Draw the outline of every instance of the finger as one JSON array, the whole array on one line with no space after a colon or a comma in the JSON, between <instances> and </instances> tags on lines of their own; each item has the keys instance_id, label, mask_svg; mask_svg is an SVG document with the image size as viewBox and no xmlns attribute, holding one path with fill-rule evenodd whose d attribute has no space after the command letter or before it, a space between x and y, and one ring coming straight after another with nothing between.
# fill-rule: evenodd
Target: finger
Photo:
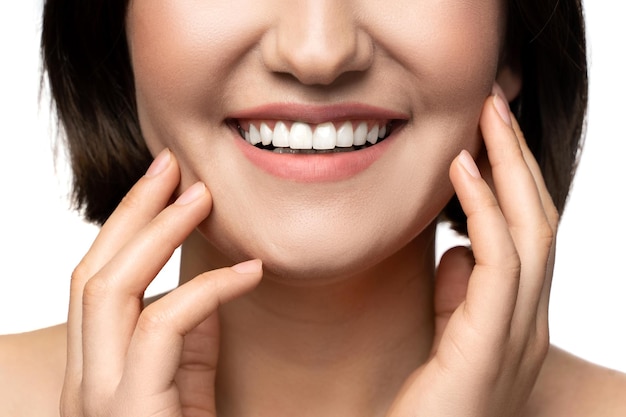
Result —
<instances>
[{"instance_id":1,"label":"finger","mask_svg":"<svg viewBox=\"0 0 626 417\"><path fill-rule=\"evenodd\" d=\"M462 207L467 217L468 233L472 246L475 263L468 285L464 310L474 328L484 332L490 332L496 341L507 336L515 305L519 283L520 261L506 221L490 188L482 178L470 154L463 150L450 166L450 177Z\"/></svg>"},{"instance_id":2,"label":"finger","mask_svg":"<svg viewBox=\"0 0 626 417\"><path fill-rule=\"evenodd\" d=\"M547 331L549 323L549 305L551 290L555 259L556 245L556 237L550 250L546 271L546 275L539 299L538 299L536 307L537 313L536 326L539 331Z\"/></svg>"},{"instance_id":3,"label":"finger","mask_svg":"<svg viewBox=\"0 0 626 417\"><path fill-rule=\"evenodd\" d=\"M177 162L172 154L168 149L164 149L155 159L143 177L132 187L106 222L86 255L81 262L83 268L87 270L87 275L92 276L113 257L124 244L155 217L168 204L180 180L180 173Z\"/></svg>"},{"instance_id":4,"label":"finger","mask_svg":"<svg viewBox=\"0 0 626 417\"><path fill-rule=\"evenodd\" d=\"M486 102L481 116L480 125L493 175L493 181L498 198L498 202L513 234L532 228L544 223L546 218L536 182L527 164L518 138L513 130L511 116L506 103L499 95L493 95Z\"/></svg>"},{"instance_id":5,"label":"finger","mask_svg":"<svg viewBox=\"0 0 626 417\"><path fill-rule=\"evenodd\" d=\"M210 195L204 184L199 182L189 188L171 205L164 210L139 232L86 284L83 297L83 349L84 361L90 365L84 369L84 383L92 382L96 384L117 383L121 377L127 347L137 322L142 306L143 292L169 259L174 251L209 213L211 205Z\"/></svg>"},{"instance_id":6,"label":"finger","mask_svg":"<svg viewBox=\"0 0 626 417\"><path fill-rule=\"evenodd\" d=\"M505 217L521 261L521 287L517 302L519 309L518 318L521 322L528 323L536 317L536 307L539 301L545 281L550 249L554 238L554 233L548 221L535 179L525 160L520 142L512 127L511 115L505 101L497 94L486 100L480 123L493 174L493 179L499 204Z\"/></svg>"},{"instance_id":7,"label":"finger","mask_svg":"<svg viewBox=\"0 0 626 417\"><path fill-rule=\"evenodd\" d=\"M132 235L155 216L167 203L179 180L179 175L178 165L169 150L164 150L154 161L144 177L134 186L102 228L95 241L72 275L68 316L68 360L66 370L66 382L70 384L69 380L80 382L82 375L82 305L84 285L127 240Z\"/></svg>"},{"instance_id":8,"label":"finger","mask_svg":"<svg viewBox=\"0 0 626 417\"><path fill-rule=\"evenodd\" d=\"M215 378L217 370L217 361L219 353L219 326L218 311L216 311L185 335L178 369L175 376L175 382L179 390L180 402L183 409L191 409L202 411L207 415L215 415Z\"/></svg>"},{"instance_id":9,"label":"finger","mask_svg":"<svg viewBox=\"0 0 626 417\"><path fill-rule=\"evenodd\" d=\"M228 268L207 272L196 277L149 306L142 313L134 333L128 352L122 387L130 390L131 395L141 398L164 392L170 389L178 370L185 336L209 317L216 312L218 306L254 288L260 281L262 274L261 261L253 260ZM204 360L195 358L202 363L206 372L210 372L215 359L209 356Z\"/></svg>"},{"instance_id":10,"label":"finger","mask_svg":"<svg viewBox=\"0 0 626 417\"><path fill-rule=\"evenodd\" d=\"M474 266L474 258L468 247L459 246L450 249L444 253L440 260L436 276L434 298L435 326L435 333L432 351L433 355L436 351L444 331L452 314L465 300L469 279Z\"/></svg>"},{"instance_id":11,"label":"finger","mask_svg":"<svg viewBox=\"0 0 626 417\"><path fill-rule=\"evenodd\" d=\"M555 258L556 242L556 237L560 216L547 187L542 173L538 163L529 148L519 125L516 119L512 116L513 128L519 140L523 155L537 186L546 217L555 237L552 243L549 254L546 271L546 276L536 308L538 312L538 325L546 327L548 323L548 310Z\"/></svg>"},{"instance_id":12,"label":"finger","mask_svg":"<svg viewBox=\"0 0 626 417\"><path fill-rule=\"evenodd\" d=\"M522 131L517 120L513 117L511 117L515 134L519 141L524 159L535 181L544 210L548 221L553 230L556 231L557 229L560 216L547 187L542 173L538 163L528 146Z\"/></svg>"}]
</instances>

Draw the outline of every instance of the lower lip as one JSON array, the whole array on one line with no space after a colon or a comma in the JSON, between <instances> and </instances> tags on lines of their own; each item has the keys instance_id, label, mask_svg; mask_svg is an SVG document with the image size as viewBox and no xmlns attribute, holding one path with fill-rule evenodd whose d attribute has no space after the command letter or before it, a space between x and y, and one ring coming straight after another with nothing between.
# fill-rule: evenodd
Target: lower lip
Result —
<instances>
[{"instance_id":1,"label":"lower lip","mask_svg":"<svg viewBox=\"0 0 626 417\"><path fill-rule=\"evenodd\" d=\"M314 154L282 154L260 149L250 144L241 138L239 134L235 132L235 143L247 159L260 169L276 177L299 182L329 182L345 180L364 171L383 155L390 146L396 132L380 143L357 151Z\"/></svg>"}]
</instances>

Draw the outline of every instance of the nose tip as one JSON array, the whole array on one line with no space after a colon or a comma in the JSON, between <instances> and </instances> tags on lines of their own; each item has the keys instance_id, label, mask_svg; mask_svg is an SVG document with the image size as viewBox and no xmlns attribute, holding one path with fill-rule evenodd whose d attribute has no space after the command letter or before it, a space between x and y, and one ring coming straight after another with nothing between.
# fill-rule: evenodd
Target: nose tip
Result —
<instances>
[{"instance_id":1,"label":"nose tip","mask_svg":"<svg viewBox=\"0 0 626 417\"><path fill-rule=\"evenodd\" d=\"M304 84L311 85L319 84L324 85L332 84L343 73L366 71L371 65L373 54L373 45L367 34L355 24L350 14L345 9L322 0L313 0L305 11L292 9L290 13L284 13L273 30L268 33L262 44L262 53L265 66L273 72L290 74Z\"/></svg>"}]
</instances>

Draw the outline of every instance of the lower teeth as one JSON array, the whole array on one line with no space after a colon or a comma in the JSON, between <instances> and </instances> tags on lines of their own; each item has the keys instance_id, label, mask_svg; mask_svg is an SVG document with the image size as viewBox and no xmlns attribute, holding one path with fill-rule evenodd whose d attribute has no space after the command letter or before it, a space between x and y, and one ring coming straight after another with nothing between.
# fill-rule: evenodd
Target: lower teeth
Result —
<instances>
[{"instance_id":1,"label":"lower teeth","mask_svg":"<svg viewBox=\"0 0 626 417\"><path fill-rule=\"evenodd\" d=\"M259 147L262 149L270 150L275 153L286 154L319 154L334 153L349 152L365 148L369 146L363 145L365 146L356 146L341 148L336 148L328 150L302 149L280 148L275 148L271 149L264 147Z\"/></svg>"}]
</instances>

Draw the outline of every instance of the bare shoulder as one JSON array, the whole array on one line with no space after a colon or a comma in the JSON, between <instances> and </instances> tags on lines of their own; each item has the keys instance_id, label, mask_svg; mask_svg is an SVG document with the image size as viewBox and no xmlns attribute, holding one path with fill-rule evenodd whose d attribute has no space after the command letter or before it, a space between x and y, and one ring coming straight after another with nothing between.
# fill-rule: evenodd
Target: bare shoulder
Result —
<instances>
[{"instance_id":1,"label":"bare shoulder","mask_svg":"<svg viewBox=\"0 0 626 417\"><path fill-rule=\"evenodd\" d=\"M25 417L36 416L40 417L59 416L58 405L64 376L66 343L66 328L64 324L30 332L0 336L0 415Z\"/></svg>"},{"instance_id":2,"label":"bare shoulder","mask_svg":"<svg viewBox=\"0 0 626 417\"><path fill-rule=\"evenodd\" d=\"M551 347L530 400L529 407L525 416L542 417L617 417L626 416L626 374L621 373L586 361L555 347Z\"/></svg>"}]
</instances>

